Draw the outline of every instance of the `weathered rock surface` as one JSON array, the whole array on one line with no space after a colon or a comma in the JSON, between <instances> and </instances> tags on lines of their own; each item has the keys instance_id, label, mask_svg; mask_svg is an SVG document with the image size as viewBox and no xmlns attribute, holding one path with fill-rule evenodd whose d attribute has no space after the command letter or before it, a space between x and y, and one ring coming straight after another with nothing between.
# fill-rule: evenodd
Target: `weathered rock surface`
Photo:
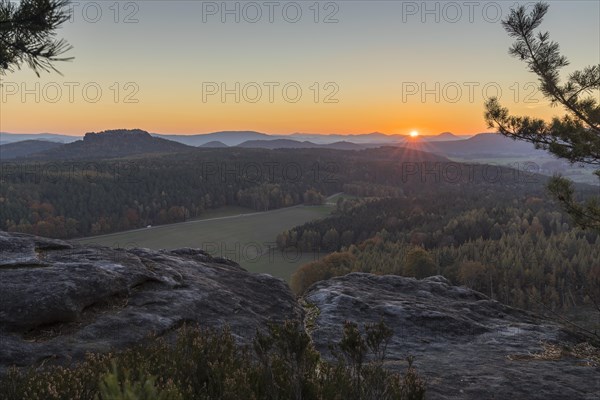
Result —
<instances>
[{"instance_id":1,"label":"weathered rock surface","mask_svg":"<svg viewBox=\"0 0 600 400\"><path fill-rule=\"evenodd\" d=\"M403 371L407 365L404 361L409 354L415 356L415 365L427 381L429 399L600 399L600 369L584 365L586 360L564 357L558 360L537 360L530 355L542 352L541 342L566 344L578 342L578 338L550 321L537 318L532 314L503 305L469 289L453 286L443 277L431 277L420 281L410 278L353 273L349 275L317 283L304 296L305 301L319 308L313 319L311 335L318 349L324 354L328 354L327 344L339 341L344 321L354 321L360 325L379 322L381 317L396 333L388 349L388 368Z\"/></svg>"},{"instance_id":2,"label":"weathered rock surface","mask_svg":"<svg viewBox=\"0 0 600 400\"><path fill-rule=\"evenodd\" d=\"M145 249L117 250L96 246L83 246L68 242L25 235L0 232L0 374L8 365L27 366L50 358L58 362L81 359L86 352L100 352L125 348L144 339L150 334L165 334L185 323L197 323L204 327L219 327L228 324L239 342L247 342L253 337L257 328L263 329L269 321L279 322L288 319L302 319L302 311L285 282L267 275L248 273L232 261L212 257L200 250L182 249L171 251L153 251Z\"/></svg>"},{"instance_id":3,"label":"weathered rock surface","mask_svg":"<svg viewBox=\"0 0 600 400\"><path fill-rule=\"evenodd\" d=\"M0 375L9 365L28 366L45 361L62 362L81 359L86 352L102 352L123 349L144 340L149 334L166 335L184 323L197 323L205 327L220 327L227 324L240 342L247 342L269 322L303 318L304 313L285 282L267 275L249 273L230 260L212 257L197 249L154 251L143 249L118 250L96 246L84 246L64 241L0 232ZM475 291L450 285L442 276L419 280L409 278L354 273L313 285L302 299L318 308L310 307L306 317L311 319L309 330L318 349L327 357L329 353L328 345L339 341L345 320L363 325L384 320L396 333L388 349L388 368L404 371L407 355L413 355L419 372L427 381L428 399L600 399L600 369L580 358L564 356L554 360L539 359L531 355L543 352L543 343L575 344L581 339L555 323L498 303Z\"/></svg>"}]
</instances>

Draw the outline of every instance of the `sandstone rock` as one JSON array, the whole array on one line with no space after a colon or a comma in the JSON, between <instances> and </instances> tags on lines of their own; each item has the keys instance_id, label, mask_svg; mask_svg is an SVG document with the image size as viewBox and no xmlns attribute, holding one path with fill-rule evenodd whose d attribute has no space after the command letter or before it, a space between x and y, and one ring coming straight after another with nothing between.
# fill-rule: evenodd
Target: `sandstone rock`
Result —
<instances>
[{"instance_id":1,"label":"sandstone rock","mask_svg":"<svg viewBox=\"0 0 600 400\"><path fill-rule=\"evenodd\" d=\"M565 356L557 360L538 360L530 355L542 352L542 342L572 344L581 339L550 321L538 318L532 314L503 305L469 289L453 286L443 277L431 277L423 280L394 276L380 276L358 273L317 283L308 290L303 299L318 308L311 326L311 336L322 354L329 355L328 344L340 340L343 323L347 320L360 324L379 322L380 318L395 331L395 335L388 349L388 368L403 371L406 367L405 359L409 355L416 356L415 365L427 381L428 398L433 399L600 399L600 370L596 367L585 366L585 360Z\"/></svg>"},{"instance_id":2,"label":"sandstone rock","mask_svg":"<svg viewBox=\"0 0 600 400\"><path fill-rule=\"evenodd\" d=\"M102 352L123 349L144 340L150 334L167 335L184 323L197 323L205 327L229 326L239 342L246 343L269 322L303 318L304 313L285 282L264 274L251 274L232 261L213 257L201 250L186 248L168 251L154 251L146 249L113 249L97 246L84 246L64 241L0 232L0 375L9 365L30 366L45 361L63 363L80 360L86 352ZM566 355L552 361L531 356L543 351L543 343L575 344L582 339L554 323L524 311L505 306L475 291L450 285L444 277L421 279L355 273L314 284L301 300L311 305L307 327L317 347L326 358L331 357L328 345L339 341L345 320L363 325L384 320L396 333L389 347L387 368L404 371L408 354L416 357L415 365L428 384L428 399L600 399L600 370L579 358Z\"/></svg>"},{"instance_id":3,"label":"sandstone rock","mask_svg":"<svg viewBox=\"0 0 600 400\"><path fill-rule=\"evenodd\" d=\"M0 232L0 373L10 365L24 366L33 365L46 359L64 362L81 359L86 352L100 352L125 348L144 339L150 334L163 335L185 323L197 323L204 327L221 327L227 323L240 343L248 342L254 335L257 328L263 329L269 321L280 322L286 319L302 319L302 311L285 282L267 275L249 273L232 261L213 258L202 250L184 249L169 251L154 251L146 249L117 250L98 246L82 246L77 244L25 235Z\"/></svg>"}]
</instances>

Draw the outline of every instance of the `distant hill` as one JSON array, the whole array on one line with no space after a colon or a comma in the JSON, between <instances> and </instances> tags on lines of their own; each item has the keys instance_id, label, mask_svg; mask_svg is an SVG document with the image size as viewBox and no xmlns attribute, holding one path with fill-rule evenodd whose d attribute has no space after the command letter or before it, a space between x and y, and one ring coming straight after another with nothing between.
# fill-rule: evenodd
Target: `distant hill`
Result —
<instances>
[{"instance_id":1,"label":"distant hill","mask_svg":"<svg viewBox=\"0 0 600 400\"><path fill-rule=\"evenodd\" d=\"M444 132L437 135L425 136L422 137L422 139L429 142L440 141L446 141L465 140L471 137L467 136L459 136L454 134L450 132Z\"/></svg>"},{"instance_id":2,"label":"distant hill","mask_svg":"<svg viewBox=\"0 0 600 400\"><path fill-rule=\"evenodd\" d=\"M285 149L318 148L323 148L343 150L358 150L366 148L366 146L354 143L343 141L325 144L318 144L308 141L300 141L288 139L276 139L272 140L253 140L244 142L236 147L251 148L278 149Z\"/></svg>"},{"instance_id":3,"label":"distant hill","mask_svg":"<svg viewBox=\"0 0 600 400\"><path fill-rule=\"evenodd\" d=\"M370 147L362 144L359 144L347 141L341 141L337 142L323 145L320 146L322 147L334 149L345 150L359 150L364 149ZM376 145L379 146L379 144Z\"/></svg>"},{"instance_id":4,"label":"distant hill","mask_svg":"<svg viewBox=\"0 0 600 400\"><path fill-rule=\"evenodd\" d=\"M271 140L252 140L246 141L236 146L236 147L249 148L280 149L283 148L316 148L321 147L314 143L306 141L301 142L299 141L288 139L275 139Z\"/></svg>"},{"instance_id":5,"label":"distant hill","mask_svg":"<svg viewBox=\"0 0 600 400\"><path fill-rule=\"evenodd\" d=\"M534 145L528 142L512 139L499 134L491 133L482 133L471 138L466 141L469 145L476 149L481 149L482 151L495 152L505 152L510 153L516 151L524 153L535 151Z\"/></svg>"},{"instance_id":6,"label":"distant hill","mask_svg":"<svg viewBox=\"0 0 600 400\"><path fill-rule=\"evenodd\" d=\"M516 141L496 133L482 133L468 139L445 141L427 141L417 140L404 143L401 146L448 156L455 156L467 158L472 157L489 157L498 156L517 155L521 156L526 155L535 154L543 150L538 150L530 143L522 141Z\"/></svg>"},{"instance_id":7,"label":"distant hill","mask_svg":"<svg viewBox=\"0 0 600 400\"><path fill-rule=\"evenodd\" d=\"M0 132L0 143L3 144L11 143L20 142L28 140L38 140L55 142L62 143L68 143L73 142L77 140L81 140L81 136L72 136L57 134L49 133L27 134L20 134L4 132Z\"/></svg>"},{"instance_id":8,"label":"distant hill","mask_svg":"<svg viewBox=\"0 0 600 400\"><path fill-rule=\"evenodd\" d=\"M252 131L221 131L212 133L192 135L179 135L157 134L153 134L153 136L170 140L192 146L200 146L213 141L218 141L228 146L236 146L244 142L251 140L266 140L273 139L273 136L258 132Z\"/></svg>"},{"instance_id":9,"label":"distant hill","mask_svg":"<svg viewBox=\"0 0 600 400\"><path fill-rule=\"evenodd\" d=\"M25 141L16 142L0 145L0 161L3 161L16 158L29 156L29 155L45 151L63 146L63 144L55 142L39 140L23 140Z\"/></svg>"},{"instance_id":10,"label":"distant hill","mask_svg":"<svg viewBox=\"0 0 600 400\"><path fill-rule=\"evenodd\" d=\"M197 147L206 148L225 148L230 147L220 141L213 141L209 142L199 146Z\"/></svg>"},{"instance_id":11,"label":"distant hill","mask_svg":"<svg viewBox=\"0 0 600 400\"><path fill-rule=\"evenodd\" d=\"M373 133L361 134L325 134L303 133L294 133L287 136L297 140L309 141L318 144L330 144L343 141L359 144L392 144L400 142L404 140L407 137L403 135L389 135L378 132L371 132Z\"/></svg>"},{"instance_id":12,"label":"distant hill","mask_svg":"<svg viewBox=\"0 0 600 400\"><path fill-rule=\"evenodd\" d=\"M141 130L110 130L97 133L92 132L85 135L83 139L78 141L32 155L38 158L92 159L99 158L115 158L141 154L158 153L169 153L193 150L194 148L183 144L168 140L151 136L148 132Z\"/></svg>"},{"instance_id":13,"label":"distant hill","mask_svg":"<svg viewBox=\"0 0 600 400\"><path fill-rule=\"evenodd\" d=\"M323 134L295 133L288 136L294 139L309 141L318 144L329 144L342 141L352 143L369 146L382 145L390 145L402 143L414 139L407 135L397 134L386 134L379 132L373 132L366 134ZM439 141L466 140L472 135L456 135L450 132L444 132L437 135L423 135L419 137L419 140L428 142Z\"/></svg>"}]
</instances>

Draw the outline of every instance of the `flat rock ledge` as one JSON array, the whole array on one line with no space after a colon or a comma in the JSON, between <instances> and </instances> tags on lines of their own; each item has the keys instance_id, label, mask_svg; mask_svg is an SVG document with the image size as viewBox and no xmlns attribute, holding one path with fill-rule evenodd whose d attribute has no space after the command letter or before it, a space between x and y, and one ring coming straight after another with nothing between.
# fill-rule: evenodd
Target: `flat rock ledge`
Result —
<instances>
[{"instance_id":1,"label":"flat rock ledge","mask_svg":"<svg viewBox=\"0 0 600 400\"><path fill-rule=\"evenodd\" d=\"M150 335L165 335L186 323L217 329L228 324L239 343L248 343L259 329L264 330L269 322L281 322L287 319L302 319L303 311L285 282L266 274L251 274L232 261L213 257L198 249L181 249L169 251L155 251L147 249L114 249L97 246L85 246L69 242L0 231L0 374L9 366L30 366L45 361L65 363L82 359L86 352L103 352L124 349L145 339Z\"/></svg>"},{"instance_id":2,"label":"flat rock ledge","mask_svg":"<svg viewBox=\"0 0 600 400\"><path fill-rule=\"evenodd\" d=\"M600 399L600 369L579 358L565 356L557 360L540 359L531 355L543 353L542 343L557 344L572 344L580 342L581 338L550 321L541 319L530 313L503 305L478 292L462 287L452 286L445 278L438 276L419 280L396 276L381 276L359 273L315 283L302 298L308 304L306 318L310 319L309 330L317 348L325 355L329 354L327 343L339 341L344 321L352 321L362 326L366 323L377 323L382 318L395 334L388 348L388 368L404 372L408 355L415 356L415 365L427 381L428 399L538 399L542 400L587 399Z\"/></svg>"}]
</instances>

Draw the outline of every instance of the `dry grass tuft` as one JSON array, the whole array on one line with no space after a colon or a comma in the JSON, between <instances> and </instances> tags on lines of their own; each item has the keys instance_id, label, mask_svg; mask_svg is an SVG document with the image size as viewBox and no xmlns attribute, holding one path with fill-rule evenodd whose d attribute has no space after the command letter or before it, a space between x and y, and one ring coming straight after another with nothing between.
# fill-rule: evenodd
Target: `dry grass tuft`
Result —
<instances>
[{"instance_id":1,"label":"dry grass tuft","mask_svg":"<svg viewBox=\"0 0 600 400\"><path fill-rule=\"evenodd\" d=\"M541 352L525 354L512 354L507 356L507 359L513 361L529 361L533 360L540 361L556 361L568 358L575 358L581 360L583 360L577 364L582 366L599 367L600 365L600 348L594 346L586 342L580 343L572 347L546 342L541 342L542 350Z\"/></svg>"}]
</instances>

